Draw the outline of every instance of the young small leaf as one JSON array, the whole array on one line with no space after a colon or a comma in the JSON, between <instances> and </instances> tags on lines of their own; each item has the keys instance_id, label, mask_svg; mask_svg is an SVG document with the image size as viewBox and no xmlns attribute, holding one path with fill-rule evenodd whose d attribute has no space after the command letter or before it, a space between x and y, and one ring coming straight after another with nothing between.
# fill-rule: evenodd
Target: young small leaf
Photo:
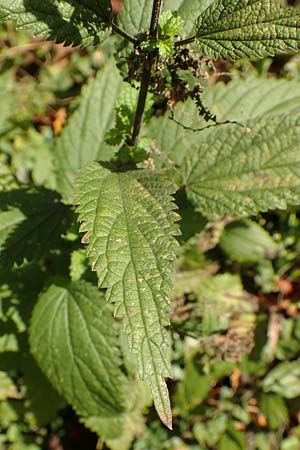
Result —
<instances>
[{"instance_id":1,"label":"young small leaf","mask_svg":"<svg viewBox=\"0 0 300 450\"><path fill-rule=\"evenodd\" d=\"M78 45L87 46L92 44L96 45L107 37L109 33L109 29L112 17L112 10L110 0L85 0L81 1L77 0L68 1L54 0L49 1L31 0L0 0L0 20L16 20L18 28L28 29L38 36L42 36L49 40L54 39L59 43L63 43L67 45Z\"/></svg>"},{"instance_id":2,"label":"young small leaf","mask_svg":"<svg viewBox=\"0 0 300 450\"><path fill-rule=\"evenodd\" d=\"M200 54L209 56L211 58L221 58L233 60L248 57L262 58L279 54L297 52L300 47L300 12L299 8L284 7L281 3L275 0L219 0L205 10L198 19L196 30L196 38Z\"/></svg>"},{"instance_id":3,"label":"young small leaf","mask_svg":"<svg viewBox=\"0 0 300 450\"><path fill-rule=\"evenodd\" d=\"M159 35L161 36L174 38L172 37L179 35L182 30L183 24L182 18L177 14L170 11L168 11L161 14L159 21Z\"/></svg>"},{"instance_id":4,"label":"young small leaf","mask_svg":"<svg viewBox=\"0 0 300 450\"><path fill-rule=\"evenodd\" d=\"M178 216L173 211L175 207L171 200L172 186L162 175L136 171L124 173L113 173L94 162L83 170L77 179L77 210L81 224L80 231L85 232L83 242L89 243L87 254L93 269L97 272L100 288L107 288L107 299L115 304L115 316L123 319L123 327L128 336L130 350L137 355L140 377L149 381L157 410L162 420L167 426L171 427L171 414L168 393L164 378L172 376L168 355L169 349L168 337L165 327L169 324L168 313L170 305L167 293L172 285L173 261L177 244L173 236L178 234L178 228L174 223Z\"/></svg>"},{"instance_id":5,"label":"young small leaf","mask_svg":"<svg viewBox=\"0 0 300 450\"><path fill-rule=\"evenodd\" d=\"M153 2L148 0L125 0L122 5L122 10L118 17L122 26L130 33L134 35L142 31L145 31L149 28L151 13ZM164 0L162 6L162 12L172 11L177 12L179 16L183 19L184 25L183 34L186 35L192 31L195 22L200 13L208 7L214 0Z\"/></svg>"},{"instance_id":6,"label":"young small leaf","mask_svg":"<svg viewBox=\"0 0 300 450\"><path fill-rule=\"evenodd\" d=\"M214 2L214 0L164 0L163 5L163 11L176 11L183 20L184 24L183 33L185 36L191 33L194 27L194 22L195 24L197 18L201 12L205 10L210 4Z\"/></svg>"},{"instance_id":7,"label":"young small leaf","mask_svg":"<svg viewBox=\"0 0 300 450\"><path fill-rule=\"evenodd\" d=\"M214 133L206 135L207 139L199 147L188 152L186 156L183 168L183 181L189 198L196 206L199 211L206 215L223 215L241 216L277 208L281 209L286 208L287 204L300 204L300 164L299 155L300 121L298 117L279 116L268 120L260 120L248 129L243 128L236 125L226 125L219 127Z\"/></svg>"}]
</instances>

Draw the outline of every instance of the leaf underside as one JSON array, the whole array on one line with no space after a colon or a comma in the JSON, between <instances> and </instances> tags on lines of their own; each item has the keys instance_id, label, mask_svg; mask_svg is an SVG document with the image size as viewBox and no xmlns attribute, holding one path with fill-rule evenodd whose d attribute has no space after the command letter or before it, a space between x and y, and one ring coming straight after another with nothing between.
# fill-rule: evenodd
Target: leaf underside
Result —
<instances>
[{"instance_id":1,"label":"leaf underside","mask_svg":"<svg viewBox=\"0 0 300 450\"><path fill-rule=\"evenodd\" d=\"M300 45L300 8L285 7L275 0L219 0L206 9L199 17L196 29L196 39L199 52L212 58L221 58L233 60L251 57L262 58L266 56L273 56L278 54L298 52Z\"/></svg>"},{"instance_id":2,"label":"leaf underside","mask_svg":"<svg viewBox=\"0 0 300 450\"><path fill-rule=\"evenodd\" d=\"M43 37L49 40L54 40L59 43L63 43L67 45L82 45L80 46L97 45L107 37L110 31L110 24L112 15L111 2L108 0L97 0L97 2L90 0L54 0L50 1L30 0L0 0L0 20L16 20L18 28L30 30L34 35Z\"/></svg>"},{"instance_id":3,"label":"leaf underside","mask_svg":"<svg viewBox=\"0 0 300 450\"><path fill-rule=\"evenodd\" d=\"M223 215L241 216L271 209L284 209L289 204L300 204L300 160L299 151L300 129L300 117L279 116L272 119L258 121L248 128L243 128L236 125L226 125L217 129L214 134L208 134L206 141L201 143L200 147L187 153L183 167L183 183L186 187L188 196L200 212L209 216L214 215L225 216Z\"/></svg>"},{"instance_id":4,"label":"leaf underside","mask_svg":"<svg viewBox=\"0 0 300 450\"><path fill-rule=\"evenodd\" d=\"M177 218L171 198L173 187L162 175L138 171L123 173L113 173L94 162L82 171L77 180L77 210L81 224L80 231L85 233L82 241L88 244L87 254L93 269L97 272L100 288L107 288L106 296L108 300L114 303L115 316L122 319L124 329L128 337L130 350L137 355L140 377L149 381L156 407L162 421L171 428L171 414L168 393L164 378L172 376L169 360L169 348L168 335L165 328L169 323L168 314L170 306L167 294L171 287L175 254L177 243L173 236L178 234L178 227L174 223Z\"/></svg>"}]
</instances>

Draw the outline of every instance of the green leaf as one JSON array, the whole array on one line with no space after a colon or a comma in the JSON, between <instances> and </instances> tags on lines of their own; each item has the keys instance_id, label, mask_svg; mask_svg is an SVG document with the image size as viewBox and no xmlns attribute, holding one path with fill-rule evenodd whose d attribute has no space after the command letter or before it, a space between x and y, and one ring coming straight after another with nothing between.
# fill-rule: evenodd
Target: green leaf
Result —
<instances>
[{"instance_id":1,"label":"green leaf","mask_svg":"<svg viewBox=\"0 0 300 450\"><path fill-rule=\"evenodd\" d=\"M166 11L160 15L159 22L159 37L172 38L180 34L183 25L182 20L182 19L178 14L171 11Z\"/></svg>"},{"instance_id":2,"label":"green leaf","mask_svg":"<svg viewBox=\"0 0 300 450\"><path fill-rule=\"evenodd\" d=\"M1 335L3 335L1 341L1 352L8 351L4 349L8 346L12 349L9 351L17 351L19 346L18 347L17 335L24 332L27 327L23 316L23 312L21 306L21 301L18 294L16 291L16 285L20 286L20 280L13 276L12 275L13 271L9 270L1 274L0 281L0 311ZM11 277L8 284L6 284L8 277ZM24 286L21 287L24 294ZM30 291L30 287L26 292ZM23 306L27 298L22 304ZM26 288L28 288L27 284Z\"/></svg>"},{"instance_id":3,"label":"green leaf","mask_svg":"<svg viewBox=\"0 0 300 450\"><path fill-rule=\"evenodd\" d=\"M205 9L216 0L165 0L163 3L163 10L166 11L170 10L178 12L178 15L183 19L184 23L184 27L183 34L187 35L191 33L194 27L196 20L201 12L205 10Z\"/></svg>"},{"instance_id":4,"label":"green leaf","mask_svg":"<svg viewBox=\"0 0 300 450\"><path fill-rule=\"evenodd\" d=\"M280 448L280 450L298 450L299 444L299 437L297 436L291 436L282 440ZM263 448L262 450L264 450Z\"/></svg>"},{"instance_id":5,"label":"green leaf","mask_svg":"<svg viewBox=\"0 0 300 450\"><path fill-rule=\"evenodd\" d=\"M224 350L220 344L218 351L225 351L228 360L234 360L233 356L238 360L245 353L251 349L252 343L251 331L256 319L256 303L253 297L244 290L240 279L237 275L233 275L229 273L225 273L209 277L203 277L194 290L198 300L199 308L202 314L201 325L201 335L206 336L227 330L234 329L238 331L239 339L237 343L235 338L233 350L237 353L231 356L230 340L225 344Z\"/></svg>"},{"instance_id":6,"label":"green leaf","mask_svg":"<svg viewBox=\"0 0 300 450\"><path fill-rule=\"evenodd\" d=\"M213 446L217 444L221 437L225 433L227 425L228 418L225 414L221 414L204 423L197 423L193 428L193 433L196 439L201 446Z\"/></svg>"},{"instance_id":7,"label":"green leaf","mask_svg":"<svg viewBox=\"0 0 300 450\"><path fill-rule=\"evenodd\" d=\"M7 334L9 333L2 334L1 332L0 339L0 353L9 352L17 352L18 350L18 345L17 338L15 334Z\"/></svg>"},{"instance_id":8,"label":"green leaf","mask_svg":"<svg viewBox=\"0 0 300 450\"><path fill-rule=\"evenodd\" d=\"M290 359L294 358L298 356L300 352L300 317L294 317L296 318L285 319L281 321L281 328L280 335L278 343L276 347L276 358L280 360Z\"/></svg>"},{"instance_id":9,"label":"green leaf","mask_svg":"<svg viewBox=\"0 0 300 450\"><path fill-rule=\"evenodd\" d=\"M75 175L79 169L88 163L98 159L103 160L110 159L114 152L114 148L105 144L105 135L108 129L113 125L115 113L114 108L123 83L116 66L111 62L104 67L104 69L98 72L95 78L91 79L83 91L80 106L71 117L57 142L55 155L56 163L58 189L65 201L71 203L73 200L74 181Z\"/></svg>"},{"instance_id":10,"label":"green leaf","mask_svg":"<svg viewBox=\"0 0 300 450\"><path fill-rule=\"evenodd\" d=\"M117 331L112 318L111 311L106 307L104 298L97 288L87 282L75 282L65 287L52 285L41 295L34 310L30 330L30 340L31 350L41 368L55 388L73 407L80 416L87 418L91 416L108 417L116 417L126 409L125 391L128 387L126 378L120 369L121 361L118 346Z\"/></svg>"},{"instance_id":11,"label":"green leaf","mask_svg":"<svg viewBox=\"0 0 300 450\"><path fill-rule=\"evenodd\" d=\"M38 36L42 36L50 40L54 39L59 43L63 43L67 45L78 45L87 46L92 44L96 45L107 37L112 16L111 0L99 0L95 1L91 0L54 0L42 2L38 0L0 0L0 20L16 20L18 28L28 29Z\"/></svg>"},{"instance_id":12,"label":"green leaf","mask_svg":"<svg viewBox=\"0 0 300 450\"><path fill-rule=\"evenodd\" d=\"M29 354L28 350L23 348L20 356L21 362L21 370L26 388L26 395L28 398L28 404L30 404L30 409L33 413L37 421L40 426L46 426L53 420L56 418L59 410L66 406L64 400L59 396L37 364L33 357Z\"/></svg>"},{"instance_id":13,"label":"green leaf","mask_svg":"<svg viewBox=\"0 0 300 450\"><path fill-rule=\"evenodd\" d=\"M150 26L152 8L153 2L146 0L127 0L122 3L122 12L118 15L118 19L122 27L130 34L135 35L142 31L148 31Z\"/></svg>"},{"instance_id":14,"label":"green leaf","mask_svg":"<svg viewBox=\"0 0 300 450\"><path fill-rule=\"evenodd\" d=\"M220 58L235 60L240 58L273 56L278 54L298 52L300 45L300 10L296 8L283 7L281 3L274 0L219 0L208 8L200 15L196 28L196 36L198 49L201 55L206 55L213 59Z\"/></svg>"},{"instance_id":15,"label":"green leaf","mask_svg":"<svg viewBox=\"0 0 300 450\"><path fill-rule=\"evenodd\" d=\"M90 417L84 420L84 424L93 431L103 436L103 430L105 430L105 444L112 450L129 450L134 437L139 436L143 431L145 426L144 422L144 418L142 413L144 408L149 405L149 395L146 386L136 380L134 380L127 393L128 396L131 400L131 409L115 419L108 419L96 417Z\"/></svg>"},{"instance_id":16,"label":"green leaf","mask_svg":"<svg viewBox=\"0 0 300 450\"><path fill-rule=\"evenodd\" d=\"M115 108L115 122L114 127L107 132L105 138L105 142L111 145L120 145L130 138L135 117L135 112L139 94L138 90L128 84L125 84L114 106ZM153 113L153 96L149 93L147 96L144 113L143 122L148 123ZM141 139L138 145L142 146ZM129 146L127 146L127 151L130 151Z\"/></svg>"},{"instance_id":17,"label":"green leaf","mask_svg":"<svg viewBox=\"0 0 300 450\"><path fill-rule=\"evenodd\" d=\"M36 298L43 287L48 280L49 274L48 270L44 270L46 267L37 260L28 264L24 264L20 267L7 267L0 271L0 321L2 322L0 326L1 331L16 334L18 338L26 331L33 307L36 302Z\"/></svg>"},{"instance_id":18,"label":"green leaf","mask_svg":"<svg viewBox=\"0 0 300 450\"><path fill-rule=\"evenodd\" d=\"M135 35L142 31L146 32L149 28L153 2L148 0L125 0L122 5L122 12L119 14L118 19L120 23L126 30L128 32ZM187 35L192 31L197 18L201 12L207 8L214 0L164 0L162 8L162 12L172 11L177 12L184 22L184 34Z\"/></svg>"},{"instance_id":19,"label":"green leaf","mask_svg":"<svg viewBox=\"0 0 300 450\"><path fill-rule=\"evenodd\" d=\"M300 359L290 362L284 362L279 364L272 369L263 380L263 387L265 392L273 392L278 394L285 398L291 399L300 396Z\"/></svg>"},{"instance_id":20,"label":"green leaf","mask_svg":"<svg viewBox=\"0 0 300 450\"><path fill-rule=\"evenodd\" d=\"M93 431L99 434L109 448L117 450L128 450L134 437L143 431L144 426L143 409L150 403L143 384L135 379L135 372L130 378L126 378L121 368L125 363L120 357L119 327L113 318L111 309L107 305L103 295L94 285L81 281L65 286L52 285L41 295L33 313L30 331L30 340L32 351L41 368L57 391L70 403L79 415L82 422ZM40 421L49 413L41 408L41 394L46 381L38 380L41 376L33 364L33 372L30 376L31 359L26 366L25 379L35 413ZM41 384L41 391L33 392L34 386ZM49 401L54 396L49 390Z\"/></svg>"},{"instance_id":21,"label":"green leaf","mask_svg":"<svg viewBox=\"0 0 300 450\"><path fill-rule=\"evenodd\" d=\"M11 117L12 112L16 106L16 99L13 93L16 88L13 78L12 73L7 71L3 73L5 74L1 74L0 81L0 87L2 95L0 106L0 136L4 134L11 129L11 123L9 123L10 115Z\"/></svg>"},{"instance_id":22,"label":"green leaf","mask_svg":"<svg viewBox=\"0 0 300 450\"><path fill-rule=\"evenodd\" d=\"M123 319L123 327L128 336L130 350L137 355L140 378L147 379L150 384L156 407L162 420L167 426L171 427L171 414L167 388L163 378L172 376L168 355L169 349L168 336L164 327L169 324L168 313L170 305L167 293L170 289L173 270L172 262L175 257L176 240L172 237L178 233L178 228L173 223L178 217L173 211L175 207L171 201L172 185L162 175L140 171L125 173L112 173L95 162L83 170L77 181L77 199L79 219L82 223L80 231L85 232L83 242L89 243L87 254L93 269L97 272L100 288L107 288L107 299L115 304L115 316Z\"/></svg>"},{"instance_id":23,"label":"green leaf","mask_svg":"<svg viewBox=\"0 0 300 450\"><path fill-rule=\"evenodd\" d=\"M285 113L298 114L300 110L300 94L298 81L284 79L270 78L259 78L252 75L249 75L244 78L233 78L229 83L225 84L220 82L215 85L204 90L203 95L203 102L213 114L216 114L219 121L228 120L235 120L247 124L248 120L264 116L268 117Z\"/></svg>"},{"instance_id":24,"label":"green leaf","mask_svg":"<svg viewBox=\"0 0 300 450\"><path fill-rule=\"evenodd\" d=\"M227 429L226 433L222 436L218 446L218 450L247 450L247 443L245 433L241 431L237 430L233 427L232 426Z\"/></svg>"},{"instance_id":25,"label":"green leaf","mask_svg":"<svg viewBox=\"0 0 300 450\"><path fill-rule=\"evenodd\" d=\"M209 134L205 142L201 142L199 147L188 152L183 167L183 183L186 187L188 197L200 212L206 215L226 215L241 216L275 208L284 209L289 204L299 204L300 182L300 165L298 147L300 136L300 120L296 117L278 116L271 120L259 120L250 130L234 125L226 125L218 128L214 134Z\"/></svg>"},{"instance_id":26,"label":"green leaf","mask_svg":"<svg viewBox=\"0 0 300 450\"><path fill-rule=\"evenodd\" d=\"M171 120L169 110L161 117L153 117L149 124L145 127L147 131L147 136L152 139L155 144L156 151L151 155L154 159L157 167L168 166L173 162L180 166L188 149L197 146L204 133L198 133L185 129L185 126L197 129L198 127L207 126L207 122L203 119L199 117L199 112L196 106L191 99L186 102L177 104L174 109L174 116L177 122Z\"/></svg>"},{"instance_id":27,"label":"green leaf","mask_svg":"<svg viewBox=\"0 0 300 450\"><path fill-rule=\"evenodd\" d=\"M202 97L203 103L216 116L218 121L232 120L247 125L251 119L289 113L296 114L300 112L300 94L298 81L294 81L279 79L258 78L251 75L244 78L235 78L227 84L218 83L214 86L210 86L204 89ZM159 159L154 155L158 161L156 162L159 167L164 159L168 162L168 158L180 166L187 150L192 147L200 146L200 142L206 143L207 135L216 133L215 128L205 130L197 133L183 128L184 125L195 129L206 127L207 123L199 114L198 107L190 100L184 103L178 103L174 109L174 117L182 126L169 119L170 115L167 111L163 117L153 117L147 128L147 136L155 141L155 145L162 153Z\"/></svg>"},{"instance_id":28,"label":"green leaf","mask_svg":"<svg viewBox=\"0 0 300 450\"><path fill-rule=\"evenodd\" d=\"M86 262L86 255L84 250L82 249L78 249L80 250L75 250L71 253L70 264L70 277L72 281L79 281L82 277L84 274L87 267Z\"/></svg>"},{"instance_id":29,"label":"green leaf","mask_svg":"<svg viewBox=\"0 0 300 450\"><path fill-rule=\"evenodd\" d=\"M16 396L18 395L16 386L14 386L14 384L13 380L9 377L7 373L3 371L0 371L0 401L2 402L12 396L18 397Z\"/></svg>"},{"instance_id":30,"label":"green leaf","mask_svg":"<svg viewBox=\"0 0 300 450\"><path fill-rule=\"evenodd\" d=\"M262 393L260 400L259 405L268 422L268 427L272 430L276 430L284 426L288 423L289 419L289 415L287 406L284 399L280 396L275 394L268 394Z\"/></svg>"},{"instance_id":31,"label":"green leaf","mask_svg":"<svg viewBox=\"0 0 300 450\"><path fill-rule=\"evenodd\" d=\"M239 221L234 222L226 226L222 234L220 242L220 246L224 252L234 260L236 260L241 263L246 262L256 262L268 258L273 259L278 252L278 246L267 231L258 224L253 221L244 219Z\"/></svg>"},{"instance_id":32,"label":"green leaf","mask_svg":"<svg viewBox=\"0 0 300 450\"><path fill-rule=\"evenodd\" d=\"M25 257L30 260L40 256L50 249L53 244L59 239L64 229L68 215L68 209L59 201L59 197L53 192L44 189L32 190L21 189L4 192L0 192L0 244L1 266L6 267L14 263L12 262L22 263Z\"/></svg>"},{"instance_id":33,"label":"green leaf","mask_svg":"<svg viewBox=\"0 0 300 450\"><path fill-rule=\"evenodd\" d=\"M166 11L160 15L159 21L158 36L157 45L159 52L160 56L165 59L172 59L175 49L174 45L176 36L180 34L182 30L183 26L183 21L181 17L175 12L170 11Z\"/></svg>"},{"instance_id":34,"label":"green leaf","mask_svg":"<svg viewBox=\"0 0 300 450\"><path fill-rule=\"evenodd\" d=\"M205 374L202 368L198 366L192 357L185 365L184 376L182 381L179 385L178 389L176 393L176 403L178 407L182 410L181 413L185 417L188 411L192 411L198 406L205 400L206 400L213 385L215 380L211 374Z\"/></svg>"}]
</instances>

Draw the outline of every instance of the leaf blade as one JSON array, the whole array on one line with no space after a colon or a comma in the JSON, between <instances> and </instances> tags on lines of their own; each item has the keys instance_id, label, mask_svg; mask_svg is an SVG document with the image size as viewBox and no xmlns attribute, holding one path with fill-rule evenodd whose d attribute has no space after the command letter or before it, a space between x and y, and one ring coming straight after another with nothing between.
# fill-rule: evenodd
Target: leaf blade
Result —
<instances>
[{"instance_id":1,"label":"leaf blade","mask_svg":"<svg viewBox=\"0 0 300 450\"><path fill-rule=\"evenodd\" d=\"M65 202L72 203L73 199L74 183L75 173L85 165L93 161L98 159L103 161L108 159L114 154L114 148L105 144L105 137L106 131L113 125L115 103L122 88L123 82L115 65L111 61L90 81L83 91L79 107L70 118L66 126L57 141L55 152L56 170L58 189Z\"/></svg>"},{"instance_id":2,"label":"leaf blade","mask_svg":"<svg viewBox=\"0 0 300 450\"><path fill-rule=\"evenodd\" d=\"M97 272L100 287L107 288L107 299L115 304L115 316L123 319L123 326L128 338L130 350L137 355L140 377L149 380L156 406L161 418L170 427L171 413L164 377L172 377L168 356L169 341L165 328L169 323L167 313L170 307L167 292L170 288L173 269L172 262L175 256L176 240L172 237L179 232L173 222L177 219L170 196L172 190L170 184L160 176L135 173L112 173L95 162L82 171L77 180L77 210L81 224L80 231L85 233L82 241L88 244L87 254L93 269Z\"/></svg>"},{"instance_id":3,"label":"leaf blade","mask_svg":"<svg viewBox=\"0 0 300 450\"><path fill-rule=\"evenodd\" d=\"M223 215L241 216L271 209L280 208L286 208L287 204L298 204L300 189L300 168L297 148L300 134L300 124L299 117L279 116L272 119L262 120L255 123L249 133L243 128L232 125L221 126L214 134L208 134L205 142L201 142L201 147L188 152L183 166L183 183L186 187L188 197L196 206L198 210L206 215Z\"/></svg>"},{"instance_id":4,"label":"leaf blade","mask_svg":"<svg viewBox=\"0 0 300 450\"><path fill-rule=\"evenodd\" d=\"M298 114L300 107L300 95L298 82L295 80L256 77L250 74L244 78L233 78L228 84L218 83L212 88L204 90L203 97L203 101L212 113L216 114L219 121L226 120L235 120L247 124L251 120L261 117L272 116L282 114Z\"/></svg>"},{"instance_id":5,"label":"leaf blade","mask_svg":"<svg viewBox=\"0 0 300 450\"><path fill-rule=\"evenodd\" d=\"M60 238L68 219L69 212L65 206L59 201L59 197L54 192L44 189L37 189L33 190L23 189L17 189L6 192L4 191L0 192L0 217L1 221L0 232L0 243L1 267L11 266L14 262L22 263L25 257L29 260L42 256Z\"/></svg>"},{"instance_id":6,"label":"leaf blade","mask_svg":"<svg viewBox=\"0 0 300 450\"><path fill-rule=\"evenodd\" d=\"M130 33L134 35L138 34L140 32L149 30L150 20L152 9L152 3L147 0L126 0L122 5L122 10L117 18L122 26L124 28ZM176 11L184 21L184 27L183 32L186 36L193 30L195 22L200 13L208 7L214 0L164 0L162 7L162 12L170 11Z\"/></svg>"},{"instance_id":7,"label":"leaf blade","mask_svg":"<svg viewBox=\"0 0 300 450\"><path fill-rule=\"evenodd\" d=\"M164 11L172 10L177 12L184 22L184 35L189 35L193 31L194 25L199 14L206 9L209 5L215 1L215 0L165 0L163 6Z\"/></svg>"},{"instance_id":8,"label":"leaf blade","mask_svg":"<svg viewBox=\"0 0 300 450\"><path fill-rule=\"evenodd\" d=\"M284 7L278 2L271 0L238 1L234 0L219 0L204 11L198 19L196 30L196 40L200 53L214 59L220 58L235 60L240 58L273 56L284 53L293 53L300 49L300 10L296 8Z\"/></svg>"},{"instance_id":9,"label":"leaf blade","mask_svg":"<svg viewBox=\"0 0 300 450\"><path fill-rule=\"evenodd\" d=\"M86 282L73 282L66 286L51 285L40 297L33 313L30 330L30 342L31 350L43 371L54 386L82 417L98 416L111 417L119 415L125 408L125 401L123 389L126 384L126 379L119 368L121 363L116 330L109 309L105 307L105 302L103 297L96 287Z\"/></svg>"},{"instance_id":10,"label":"leaf blade","mask_svg":"<svg viewBox=\"0 0 300 450\"><path fill-rule=\"evenodd\" d=\"M245 125L262 117L269 117L281 114L297 115L300 109L300 96L298 82L294 80L256 77L249 75L244 78L233 78L227 85L220 82L214 86L210 86L204 89L202 96L203 103L210 112L216 115L218 121L236 121ZM191 99L184 103L178 103L173 110L175 119L181 126L170 119L168 111L161 118L153 117L147 126L147 136L154 140L156 148L162 153L159 159L154 153L155 162L158 167L162 164L162 158L166 165L173 161L181 167L185 154L189 148L198 147L200 141L205 143L208 134L214 134L217 128L203 129L209 124L199 114L198 108ZM196 133L183 127L195 129L203 128L202 132Z\"/></svg>"},{"instance_id":11,"label":"leaf blade","mask_svg":"<svg viewBox=\"0 0 300 450\"><path fill-rule=\"evenodd\" d=\"M111 4L109 0L100 0L96 3L89 0L80 1L76 0L71 2L54 0L55 1L41 2L38 0L0 0L0 20L16 20L18 28L28 29L38 36L42 36L49 40L55 39L59 43L63 43L67 45L80 45L85 46L93 44L96 45L107 37L112 16Z\"/></svg>"}]
</instances>

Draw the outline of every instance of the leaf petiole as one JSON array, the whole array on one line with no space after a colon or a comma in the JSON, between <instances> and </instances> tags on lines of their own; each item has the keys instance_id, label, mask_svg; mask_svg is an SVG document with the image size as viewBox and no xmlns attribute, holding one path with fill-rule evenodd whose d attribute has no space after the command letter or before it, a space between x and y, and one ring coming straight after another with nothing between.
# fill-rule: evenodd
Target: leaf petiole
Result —
<instances>
[{"instance_id":1,"label":"leaf petiole","mask_svg":"<svg viewBox=\"0 0 300 450\"><path fill-rule=\"evenodd\" d=\"M116 33L117 34L129 41L135 45L137 45L139 44L139 40L119 27L115 22L112 22L112 28Z\"/></svg>"}]
</instances>

